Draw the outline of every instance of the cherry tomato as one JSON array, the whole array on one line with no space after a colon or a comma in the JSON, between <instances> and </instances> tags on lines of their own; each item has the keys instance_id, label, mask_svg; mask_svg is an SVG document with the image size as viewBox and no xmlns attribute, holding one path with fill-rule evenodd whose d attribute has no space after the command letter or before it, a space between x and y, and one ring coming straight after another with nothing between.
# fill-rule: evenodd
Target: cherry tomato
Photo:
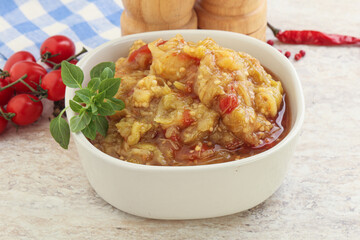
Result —
<instances>
[{"instance_id":1,"label":"cherry tomato","mask_svg":"<svg viewBox=\"0 0 360 240\"><path fill-rule=\"evenodd\" d=\"M10 87L0 91L0 106L6 105L13 95L14 91L14 88L12 87ZM9 83L9 77L5 77L7 78L0 78L0 87L4 87L8 85Z\"/></svg>"},{"instance_id":2,"label":"cherry tomato","mask_svg":"<svg viewBox=\"0 0 360 240\"><path fill-rule=\"evenodd\" d=\"M40 54L43 55L47 52L50 52L52 56L53 55L58 55L47 59L48 60L58 64L62 61L67 59L75 54L75 45L72 40L65 36L61 35L56 35L48 38L42 43L40 50ZM52 67L52 64L48 63L45 63L48 65Z\"/></svg>"},{"instance_id":3,"label":"cherry tomato","mask_svg":"<svg viewBox=\"0 0 360 240\"><path fill-rule=\"evenodd\" d=\"M162 40L160 41L155 45L159 46L164 44L168 41L166 40Z\"/></svg>"},{"instance_id":4,"label":"cherry tomato","mask_svg":"<svg viewBox=\"0 0 360 240\"><path fill-rule=\"evenodd\" d=\"M10 113L15 113L15 116L10 120L16 124L21 126L28 125L36 121L40 116L43 110L43 105L41 101L36 97L32 95L28 94L21 94L14 96L8 103L7 108L7 112Z\"/></svg>"},{"instance_id":5,"label":"cherry tomato","mask_svg":"<svg viewBox=\"0 0 360 240\"><path fill-rule=\"evenodd\" d=\"M151 56L151 52L150 49L149 49L147 44L143 46L136 50L131 53L128 59L129 63L130 62L136 61L134 60L136 59L138 55L150 54Z\"/></svg>"},{"instance_id":6,"label":"cherry tomato","mask_svg":"<svg viewBox=\"0 0 360 240\"><path fill-rule=\"evenodd\" d=\"M61 70L55 70L51 72L50 72L44 76L41 83L41 87L46 90L47 90L48 97L46 97L50 100L54 101L58 101L64 98L65 96L65 89L66 87L62 80L61 75Z\"/></svg>"},{"instance_id":7,"label":"cherry tomato","mask_svg":"<svg viewBox=\"0 0 360 240\"><path fill-rule=\"evenodd\" d=\"M229 94L225 96L220 98L219 107L223 114L227 113L231 113L238 105L239 104L237 96L234 94Z\"/></svg>"},{"instance_id":8,"label":"cherry tomato","mask_svg":"<svg viewBox=\"0 0 360 240\"><path fill-rule=\"evenodd\" d=\"M34 57L30 52L24 51L20 51L13 54L13 55L9 57L5 64L4 68L3 69L4 71L8 71L9 72L12 66L16 63L21 61L25 61L36 62L36 61Z\"/></svg>"},{"instance_id":9,"label":"cherry tomato","mask_svg":"<svg viewBox=\"0 0 360 240\"><path fill-rule=\"evenodd\" d=\"M8 123L8 121L0 115L0 135L5 130ZM1 107L3 112L5 112L3 108Z\"/></svg>"},{"instance_id":10,"label":"cherry tomato","mask_svg":"<svg viewBox=\"0 0 360 240\"><path fill-rule=\"evenodd\" d=\"M190 110L186 109L185 109L183 113L183 126L186 127L190 126L195 120L192 118L190 114Z\"/></svg>"},{"instance_id":11,"label":"cherry tomato","mask_svg":"<svg viewBox=\"0 0 360 240\"><path fill-rule=\"evenodd\" d=\"M34 62L18 62L13 65L10 71L10 82L14 82L20 78L24 75L27 74L27 76L24 81L29 84L32 88L37 89L36 84L39 84L40 78L42 79L43 77L47 72L44 67ZM16 84L15 83L14 87L17 92L31 92L31 91L27 86L20 82Z\"/></svg>"},{"instance_id":12,"label":"cherry tomato","mask_svg":"<svg viewBox=\"0 0 360 240\"><path fill-rule=\"evenodd\" d=\"M193 60L197 66L198 65L200 64L200 59L199 59L195 57L193 57L185 53L179 53L178 56L180 60L187 61Z\"/></svg>"},{"instance_id":13,"label":"cherry tomato","mask_svg":"<svg viewBox=\"0 0 360 240\"><path fill-rule=\"evenodd\" d=\"M73 59L68 62L74 65L75 65L79 62L78 61L77 59Z\"/></svg>"},{"instance_id":14,"label":"cherry tomato","mask_svg":"<svg viewBox=\"0 0 360 240\"><path fill-rule=\"evenodd\" d=\"M75 59L73 59L68 62L74 65L76 65L77 64L79 60ZM61 65L60 67L56 70L61 70Z\"/></svg>"}]
</instances>

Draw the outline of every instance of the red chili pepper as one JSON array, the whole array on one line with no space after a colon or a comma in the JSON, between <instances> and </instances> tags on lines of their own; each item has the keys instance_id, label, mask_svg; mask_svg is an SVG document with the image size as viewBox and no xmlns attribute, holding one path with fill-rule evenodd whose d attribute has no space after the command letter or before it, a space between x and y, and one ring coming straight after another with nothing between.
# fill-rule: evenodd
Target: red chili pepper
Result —
<instances>
[{"instance_id":1,"label":"red chili pepper","mask_svg":"<svg viewBox=\"0 0 360 240\"><path fill-rule=\"evenodd\" d=\"M360 38L350 36L335 34L328 34L317 31L309 30L304 30L300 31L294 30L281 31L281 30L274 27L268 23L267 25L272 31L275 37L280 41L284 43L293 44L298 44L321 45L342 45L355 44L360 43Z\"/></svg>"}]
</instances>

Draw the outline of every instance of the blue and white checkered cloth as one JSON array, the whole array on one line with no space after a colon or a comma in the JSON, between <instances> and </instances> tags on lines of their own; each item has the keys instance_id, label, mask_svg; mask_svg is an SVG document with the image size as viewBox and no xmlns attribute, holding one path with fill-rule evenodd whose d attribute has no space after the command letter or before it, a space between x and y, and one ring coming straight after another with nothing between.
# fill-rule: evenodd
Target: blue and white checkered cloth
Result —
<instances>
[{"instance_id":1,"label":"blue and white checkered cloth","mask_svg":"<svg viewBox=\"0 0 360 240\"><path fill-rule=\"evenodd\" d=\"M121 0L20 0L0 0L0 52L3 56L7 57L11 56L14 52L24 50L31 52L37 60L39 57L39 49L43 41L50 36L59 34L67 36L75 42L76 46L77 52L84 46L91 49L107 41L120 36L120 17L123 7ZM5 60L0 56L0 69L4 66Z\"/></svg>"}]
</instances>

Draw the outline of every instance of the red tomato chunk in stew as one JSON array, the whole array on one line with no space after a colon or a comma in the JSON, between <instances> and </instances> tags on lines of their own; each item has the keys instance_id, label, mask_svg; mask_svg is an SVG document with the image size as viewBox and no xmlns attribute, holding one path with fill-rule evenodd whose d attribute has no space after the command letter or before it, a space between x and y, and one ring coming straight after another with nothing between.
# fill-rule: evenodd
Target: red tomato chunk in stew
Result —
<instances>
[{"instance_id":1,"label":"red tomato chunk in stew","mask_svg":"<svg viewBox=\"0 0 360 240\"><path fill-rule=\"evenodd\" d=\"M285 95L280 81L275 80L261 65L258 60L243 52L237 52L220 46L210 38L194 43L185 41L180 34L167 41L160 39L148 44L140 40L136 41L130 49L128 57L117 59L115 77L120 77L122 81L116 97L125 101L126 108L109 117L109 129L106 137L98 136L92 143L103 152L120 159L138 164L176 166L209 164L225 162L243 158L259 153L277 144L288 132L290 119Z\"/></svg>"}]
</instances>

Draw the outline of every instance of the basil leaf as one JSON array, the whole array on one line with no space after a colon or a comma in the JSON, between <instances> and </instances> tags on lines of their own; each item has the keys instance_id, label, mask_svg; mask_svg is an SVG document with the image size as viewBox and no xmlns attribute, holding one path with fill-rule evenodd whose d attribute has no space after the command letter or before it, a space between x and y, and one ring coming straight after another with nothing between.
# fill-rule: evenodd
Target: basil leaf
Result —
<instances>
[{"instance_id":1,"label":"basil leaf","mask_svg":"<svg viewBox=\"0 0 360 240\"><path fill-rule=\"evenodd\" d=\"M105 92L105 98L110 98L114 96L117 92L119 88L120 84L120 78L109 78L111 79L106 79L101 82L99 86L99 93L104 92Z\"/></svg>"},{"instance_id":2,"label":"basil leaf","mask_svg":"<svg viewBox=\"0 0 360 240\"><path fill-rule=\"evenodd\" d=\"M89 124L91 120L91 116L85 111L81 113L81 114L73 116L70 120L70 128L72 132L78 132L82 130Z\"/></svg>"},{"instance_id":3,"label":"basil leaf","mask_svg":"<svg viewBox=\"0 0 360 240\"><path fill-rule=\"evenodd\" d=\"M125 105L125 104L122 100L114 98L110 98L112 99L107 99L107 103L111 104L114 110L119 111L123 109L124 109Z\"/></svg>"},{"instance_id":4,"label":"basil leaf","mask_svg":"<svg viewBox=\"0 0 360 240\"><path fill-rule=\"evenodd\" d=\"M78 90L75 92L76 96L77 96L85 103L90 103L90 98L96 94L92 92L89 89L85 88L83 89Z\"/></svg>"},{"instance_id":5,"label":"basil leaf","mask_svg":"<svg viewBox=\"0 0 360 240\"><path fill-rule=\"evenodd\" d=\"M78 103L83 103L82 99L75 95L73 98L74 101Z\"/></svg>"},{"instance_id":6,"label":"basil leaf","mask_svg":"<svg viewBox=\"0 0 360 240\"><path fill-rule=\"evenodd\" d=\"M107 117L101 116L94 116L93 119L94 122L96 127L97 132L98 132L103 136L105 137L107 133L108 129L108 122L106 118Z\"/></svg>"},{"instance_id":7,"label":"basil leaf","mask_svg":"<svg viewBox=\"0 0 360 240\"><path fill-rule=\"evenodd\" d=\"M109 126L108 120L105 116L113 115L117 111L124 109L125 105L123 101L114 97L117 92L120 85L121 78L114 78L115 72L115 63L111 62L105 62L97 64L90 72L91 79L86 87L82 88L84 77L82 70L78 67L65 61L61 63L62 70L61 71L62 80L67 87L76 88L81 88L76 90L73 99L69 101L69 107L78 114L74 116L70 119L69 124L61 116L68 107L61 112L59 116L53 119L50 124L50 131L53 137L63 148L67 149L69 144L70 132L82 132L87 138L92 139L96 138L97 133L106 136Z\"/></svg>"},{"instance_id":8,"label":"basil leaf","mask_svg":"<svg viewBox=\"0 0 360 240\"><path fill-rule=\"evenodd\" d=\"M50 125L50 133L57 143L59 143L62 148L67 149L68 149L68 147L70 139L70 131L69 126L66 120L61 117L62 115L62 113L55 118L51 120Z\"/></svg>"},{"instance_id":9,"label":"basil leaf","mask_svg":"<svg viewBox=\"0 0 360 240\"><path fill-rule=\"evenodd\" d=\"M91 108L91 112L92 114L96 114L98 110L98 109L95 103L92 103L90 104Z\"/></svg>"},{"instance_id":10,"label":"basil leaf","mask_svg":"<svg viewBox=\"0 0 360 240\"><path fill-rule=\"evenodd\" d=\"M108 67L106 67L102 72L100 78L101 82L102 81L109 78L113 78L114 76L114 72Z\"/></svg>"},{"instance_id":11,"label":"basil leaf","mask_svg":"<svg viewBox=\"0 0 360 240\"><path fill-rule=\"evenodd\" d=\"M105 92L100 92L102 93L98 93L94 98L94 101L97 103L101 104L105 98Z\"/></svg>"},{"instance_id":12,"label":"basil leaf","mask_svg":"<svg viewBox=\"0 0 360 240\"><path fill-rule=\"evenodd\" d=\"M80 110L84 107L72 100L70 100L69 103L70 108L75 112L79 113L80 111Z\"/></svg>"},{"instance_id":13,"label":"basil leaf","mask_svg":"<svg viewBox=\"0 0 360 240\"><path fill-rule=\"evenodd\" d=\"M94 78L92 78L89 82L87 86L87 88L91 91L96 92L97 88L98 89L100 82L100 78L96 77Z\"/></svg>"},{"instance_id":14,"label":"basil leaf","mask_svg":"<svg viewBox=\"0 0 360 240\"><path fill-rule=\"evenodd\" d=\"M61 76L64 84L69 87L72 88L81 88L82 83L84 79L84 75L81 69L77 66L70 63L66 61L62 61L61 64Z\"/></svg>"},{"instance_id":15,"label":"basil leaf","mask_svg":"<svg viewBox=\"0 0 360 240\"><path fill-rule=\"evenodd\" d=\"M115 71L115 63L113 62L102 62L93 67L90 72L90 76L91 78L98 77L100 78L101 74L106 67L110 68L114 73Z\"/></svg>"},{"instance_id":16,"label":"basil leaf","mask_svg":"<svg viewBox=\"0 0 360 240\"><path fill-rule=\"evenodd\" d=\"M107 116L115 114L115 112L111 104L107 103L108 102L104 102L102 103L97 105L98 109L98 114L102 116Z\"/></svg>"},{"instance_id":17,"label":"basil leaf","mask_svg":"<svg viewBox=\"0 0 360 240\"><path fill-rule=\"evenodd\" d=\"M94 140L96 136L96 127L94 122L92 121L90 121L90 122L81 132L88 138L92 140Z\"/></svg>"}]
</instances>

